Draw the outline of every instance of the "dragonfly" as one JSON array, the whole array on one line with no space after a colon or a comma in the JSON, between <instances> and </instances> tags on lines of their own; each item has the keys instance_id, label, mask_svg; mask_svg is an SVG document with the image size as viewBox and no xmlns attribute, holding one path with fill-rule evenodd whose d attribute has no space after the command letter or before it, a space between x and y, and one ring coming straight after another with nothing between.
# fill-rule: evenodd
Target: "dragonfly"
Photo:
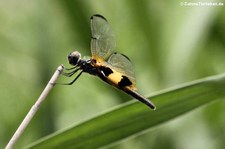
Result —
<instances>
[{"instance_id":1,"label":"dragonfly","mask_svg":"<svg viewBox=\"0 0 225 149\"><path fill-rule=\"evenodd\" d=\"M152 109L156 109L155 105L149 100L139 93L138 93L136 85L135 77L132 64L129 58L123 54L119 53L115 51L116 45L115 38L111 27L105 17L96 13L95 15L91 16L90 20L91 30L91 51L92 57L87 59L81 57L80 52L76 51L72 52L68 55L68 59L69 63L74 67L70 68L66 68L67 72L62 73L66 76L70 77L79 72L77 76L73 80L73 81L65 85L72 85L81 75L84 72L98 77L105 82L130 95L136 99L143 103Z\"/></svg>"}]
</instances>

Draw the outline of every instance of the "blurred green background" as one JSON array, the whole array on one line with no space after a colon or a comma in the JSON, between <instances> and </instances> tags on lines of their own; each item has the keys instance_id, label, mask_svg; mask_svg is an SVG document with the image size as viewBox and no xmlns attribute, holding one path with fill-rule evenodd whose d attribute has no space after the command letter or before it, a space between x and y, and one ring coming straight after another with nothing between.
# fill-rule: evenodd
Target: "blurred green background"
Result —
<instances>
[{"instance_id":1,"label":"blurred green background","mask_svg":"<svg viewBox=\"0 0 225 149\"><path fill-rule=\"evenodd\" d=\"M0 0L0 61L1 65L0 76L0 148L5 146L23 119L42 91L58 65L63 64L68 68L67 56L70 51L78 50L84 55L90 56L90 16L97 13L106 17L113 28L116 38L118 51L129 56L134 65L138 87L141 93L147 96L159 90L208 76L223 73L225 69L225 6L181 6L181 1L174 0L169 2L164 0L154 1L141 0L137 1L89 0L60 0L55 1L45 0L34 1L24 0ZM56 131L73 125L131 99L130 97L106 84L98 79L87 74L83 74L73 86L56 86L41 107L18 142L17 147L23 147L40 138ZM157 127L152 131L128 139L109 148L113 149L150 148L159 149L163 148L172 149L197 149L201 148L208 149L222 149L225 145L225 120L224 116L225 108L225 101L219 101L211 104ZM72 78L67 78L62 76L58 82L70 82Z\"/></svg>"}]
</instances>

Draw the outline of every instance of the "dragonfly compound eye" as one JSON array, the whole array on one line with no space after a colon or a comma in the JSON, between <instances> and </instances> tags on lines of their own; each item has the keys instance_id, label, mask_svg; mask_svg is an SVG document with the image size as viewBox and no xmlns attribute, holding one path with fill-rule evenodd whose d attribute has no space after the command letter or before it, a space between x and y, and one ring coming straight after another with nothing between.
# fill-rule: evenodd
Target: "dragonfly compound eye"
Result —
<instances>
[{"instance_id":1,"label":"dragonfly compound eye","mask_svg":"<svg viewBox=\"0 0 225 149\"><path fill-rule=\"evenodd\" d=\"M68 56L68 60L71 65L77 65L79 62L81 58L81 54L77 51L73 51L75 52L71 52Z\"/></svg>"}]
</instances>

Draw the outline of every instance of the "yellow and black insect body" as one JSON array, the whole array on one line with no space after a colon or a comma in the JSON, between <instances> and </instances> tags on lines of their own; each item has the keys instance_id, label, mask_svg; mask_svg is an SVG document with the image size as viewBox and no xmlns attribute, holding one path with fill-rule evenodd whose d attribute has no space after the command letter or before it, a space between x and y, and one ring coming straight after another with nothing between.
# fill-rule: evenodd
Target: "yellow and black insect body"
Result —
<instances>
[{"instance_id":1,"label":"yellow and black insect body","mask_svg":"<svg viewBox=\"0 0 225 149\"><path fill-rule=\"evenodd\" d=\"M135 81L135 77L132 64L127 56L121 54L114 51L116 45L114 36L111 28L107 21L103 16L96 14L91 17L91 31L92 35L91 40L91 49L92 57L89 59L81 59L81 54L77 51L72 52L68 56L69 63L75 67L68 69L73 71L63 74L69 77L76 73L76 72L80 70L80 72L73 81L68 84L69 85L73 84L79 77L83 72L89 73L89 74L97 76L107 83L125 92L133 97L137 99L151 108L154 109L156 108L153 103L143 96L137 92L136 84Z\"/></svg>"}]
</instances>

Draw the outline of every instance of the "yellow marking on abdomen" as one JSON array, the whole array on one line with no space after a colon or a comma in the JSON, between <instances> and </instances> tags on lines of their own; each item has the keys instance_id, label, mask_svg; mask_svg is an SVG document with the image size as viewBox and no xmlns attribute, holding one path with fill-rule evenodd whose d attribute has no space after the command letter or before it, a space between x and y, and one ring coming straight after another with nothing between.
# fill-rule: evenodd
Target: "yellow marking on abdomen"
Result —
<instances>
[{"instance_id":1,"label":"yellow marking on abdomen","mask_svg":"<svg viewBox=\"0 0 225 149\"><path fill-rule=\"evenodd\" d=\"M113 70L112 69L113 73L110 74L107 78L109 83L113 85L118 87L119 81L120 83L123 78L123 74L115 71ZM133 84L132 84L128 86L124 86L126 89L131 90L137 90L136 86Z\"/></svg>"},{"instance_id":2,"label":"yellow marking on abdomen","mask_svg":"<svg viewBox=\"0 0 225 149\"><path fill-rule=\"evenodd\" d=\"M122 74L118 72L111 70L114 72L112 73L108 76L107 77L108 80L115 85L119 85L117 84L121 81L122 77Z\"/></svg>"}]
</instances>

